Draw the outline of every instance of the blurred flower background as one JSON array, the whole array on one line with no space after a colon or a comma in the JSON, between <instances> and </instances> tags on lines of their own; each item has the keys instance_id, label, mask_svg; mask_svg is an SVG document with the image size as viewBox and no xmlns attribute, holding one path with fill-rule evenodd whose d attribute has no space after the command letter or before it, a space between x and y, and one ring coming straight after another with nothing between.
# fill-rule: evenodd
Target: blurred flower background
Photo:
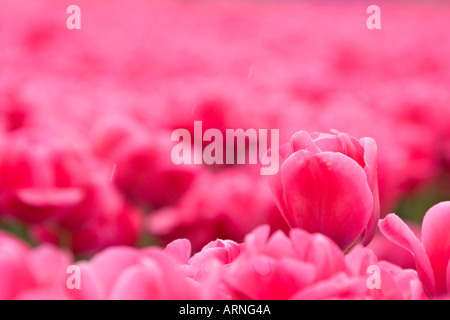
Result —
<instances>
[{"instance_id":1,"label":"blurred flower background","mask_svg":"<svg viewBox=\"0 0 450 320\"><path fill-rule=\"evenodd\" d=\"M190 239L193 254L217 238L240 242L259 225L268 224L271 230L289 230L257 165L174 165L171 160L171 132L180 127L193 132L194 121L203 121L203 129L280 129L280 143L288 142L293 133L299 130L329 132L332 128L356 137L372 137L378 144L378 181L382 217L394 211L407 221L413 230L418 230L424 214L433 204L450 198L450 38L448 34L450 4L444 1L378 1L381 11L381 30L369 30L366 26L368 1L84 1L0 1L0 230L21 238L31 246L47 243L63 248L77 259L87 259L110 246L124 245L133 247L164 246L178 238ZM385 237L377 235L370 245L378 257L405 267L414 267L412 256L398 247L387 246ZM77 4L81 10L81 30L69 30L66 25L68 5ZM267 297L251 292L252 297ZM229 272L240 273L237 267Z\"/></svg>"}]
</instances>

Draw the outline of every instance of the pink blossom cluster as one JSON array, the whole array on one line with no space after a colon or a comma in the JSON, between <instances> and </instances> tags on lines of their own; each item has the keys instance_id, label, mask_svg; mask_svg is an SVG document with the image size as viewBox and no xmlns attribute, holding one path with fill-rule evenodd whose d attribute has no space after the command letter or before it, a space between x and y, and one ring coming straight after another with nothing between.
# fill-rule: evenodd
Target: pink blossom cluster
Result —
<instances>
[{"instance_id":1,"label":"pink blossom cluster","mask_svg":"<svg viewBox=\"0 0 450 320\"><path fill-rule=\"evenodd\" d=\"M344 133L314 134L300 131L293 135L290 142L271 152L279 151L283 161L279 175L270 177L269 181L277 204L291 228L287 235L281 229L271 233L269 225L262 225L246 235L242 244L231 240L214 240L192 255L191 241L184 238L174 240L164 248L153 246L138 249L130 246L112 246L96 254L88 261L73 261L72 254L51 244L42 244L33 249L22 241L6 233L0 233L0 298L7 299L255 299L410 299L446 298L450 293L450 200L433 206L424 216L420 239L395 213L379 220L379 204L376 180L376 142L370 138L356 139ZM393 263L378 259L375 253L364 245L370 243L378 226L386 238L414 255L415 269L403 268ZM78 270L73 281L78 282L74 288L70 283L71 277L66 276L74 265ZM366 274L375 272L374 279Z\"/></svg>"},{"instance_id":2,"label":"pink blossom cluster","mask_svg":"<svg viewBox=\"0 0 450 320\"><path fill-rule=\"evenodd\" d=\"M140 249L129 247L111 247L97 254L88 261L80 261L76 263L80 270L80 288L68 289L66 269L72 264L70 254L52 245L44 245L31 249L20 241L6 234L0 234L0 265L2 285L0 292L1 299L201 299L427 299L426 294L416 271L402 268L385 261L378 261L374 253L369 249L359 246L346 256L333 241L321 234L312 234L300 229L292 229L288 236L279 230L269 237L269 226L259 227L247 235L244 242L239 244L230 240L217 240L211 242L191 257L191 245L188 239L178 239L163 248L151 247ZM366 269L371 265L379 266L381 289L368 289Z\"/></svg>"},{"instance_id":3,"label":"pink blossom cluster","mask_svg":"<svg viewBox=\"0 0 450 320\"><path fill-rule=\"evenodd\" d=\"M127 3L80 0L81 30L69 30L65 25L67 2L46 0L26 6L14 1L0 2L0 224L0 299L448 299L450 294L450 201L450 139L450 41L446 29L450 12L450 4L386 3L382 6L382 30L368 30L365 25L366 4L343 2L321 5L308 2L245 1L200 2L132 0ZM193 121L202 121L203 130L216 129L225 135L226 129L278 129L281 146L268 152L279 152L280 164L276 175L261 177L259 165L175 165L171 159L171 132L181 127L193 133ZM431 190L436 197L414 222L391 213L403 200ZM69 266L79 267L80 288L71 288Z\"/></svg>"}]
</instances>

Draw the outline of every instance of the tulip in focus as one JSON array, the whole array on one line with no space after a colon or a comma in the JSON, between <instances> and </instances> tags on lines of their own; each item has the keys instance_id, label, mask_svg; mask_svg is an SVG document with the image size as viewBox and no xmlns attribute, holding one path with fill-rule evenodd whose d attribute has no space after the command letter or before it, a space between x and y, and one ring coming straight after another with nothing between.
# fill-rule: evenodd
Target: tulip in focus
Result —
<instances>
[{"instance_id":1,"label":"tulip in focus","mask_svg":"<svg viewBox=\"0 0 450 320\"><path fill-rule=\"evenodd\" d=\"M333 131L329 134L317 133L310 134L304 131L299 131L293 135L290 142L281 146L279 152L281 167L277 174L269 177L269 182L277 204L285 219L291 228L301 228L312 233L319 232L329 237L337 243L344 251L360 240L364 246L369 243L374 235L379 217L379 201L377 181L377 149L375 141L369 137L358 140L346 134Z\"/></svg>"}]
</instances>

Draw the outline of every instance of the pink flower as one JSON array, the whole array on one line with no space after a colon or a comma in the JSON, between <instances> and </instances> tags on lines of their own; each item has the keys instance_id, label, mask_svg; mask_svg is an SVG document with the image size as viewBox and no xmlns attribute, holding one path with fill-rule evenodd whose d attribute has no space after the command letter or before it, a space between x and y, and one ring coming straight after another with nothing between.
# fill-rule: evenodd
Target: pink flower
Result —
<instances>
[{"instance_id":1,"label":"pink flower","mask_svg":"<svg viewBox=\"0 0 450 320\"><path fill-rule=\"evenodd\" d=\"M64 134L60 137L55 135L51 129L38 127L17 130L7 136L2 147L10 150L0 160L0 212L11 222L18 220L29 224L33 240L68 246L76 253L95 252L110 245L135 245L141 229L141 217L139 209L130 206L123 196L109 180L109 170L95 159L77 138L70 139Z\"/></svg>"},{"instance_id":2,"label":"pink flower","mask_svg":"<svg viewBox=\"0 0 450 320\"><path fill-rule=\"evenodd\" d=\"M425 299L426 297L416 271L412 270L404 270L387 262L379 261L373 252L369 249L358 245L346 256L332 240L321 234L311 234L301 229L291 229L288 237L282 231L277 231L269 237L269 226L262 226L247 235L244 243L240 247L240 254L227 264L222 264L222 281L225 285L230 299L303 299ZM369 288L368 284L369 280L368 268L375 266L379 270L380 288Z\"/></svg>"},{"instance_id":3,"label":"pink flower","mask_svg":"<svg viewBox=\"0 0 450 320\"><path fill-rule=\"evenodd\" d=\"M256 229L245 238L244 249L238 257L230 264L226 266L224 279L232 299L325 299L335 297L363 297L367 289L363 278L352 278L347 271L344 255L334 242L320 234L310 234L300 229L292 229L288 237L280 231L275 232L269 239L269 226L263 226Z\"/></svg>"},{"instance_id":4,"label":"pink flower","mask_svg":"<svg viewBox=\"0 0 450 320\"><path fill-rule=\"evenodd\" d=\"M379 287L369 289L366 293L368 299L387 300L420 300L427 299L424 289L415 270L408 269L404 269L386 261L380 261L373 251L368 248L357 244L345 258L348 272L354 277L362 277L367 279L366 284L370 283L374 285L368 277L379 276ZM378 269L370 269L375 267Z\"/></svg>"},{"instance_id":5,"label":"pink flower","mask_svg":"<svg viewBox=\"0 0 450 320\"><path fill-rule=\"evenodd\" d=\"M107 185L106 190L98 190L107 192L101 197L91 204L98 204L98 206L90 207L91 211L84 207L85 211L93 213L93 217L87 219L83 225L68 229L53 223L45 223L37 225L31 227L31 234L34 240L41 242L48 242L57 245L67 245L75 254L91 254L99 251L109 246L127 245L132 246L136 246L142 229L142 212L138 209L131 206L127 203L116 192L112 192ZM94 212L95 208L99 212Z\"/></svg>"},{"instance_id":6,"label":"pink flower","mask_svg":"<svg viewBox=\"0 0 450 320\"><path fill-rule=\"evenodd\" d=\"M224 240L218 239L209 243L193 256L190 259L191 251L191 244L189 240L185 239L177 239L166 246L164 250L165 253L175 258L180 264L181 271L187 276L191 278L197 282L199 286L199 297L202 299L221 299L231 299L222 281L223 275L222 267L231 264L240 254L243 249L243 245L230 240Z\"/></svg>"},{"instance_id":7,"label":"pink flower","mask_svg":"<svg viewBox=\"0 0 450 320\"><path fill-rule=\"evenodd\" d=\"M171 299L175 300L182 299L198 299L198 284L183 273L177 260L170 255L157 248L148 248L140 250L128 247L111 247L94 256L90 261L77 263L81 271L81 289L77 290L66 289L67 296L72 299L103 299L122 300L129 299L138 300Z\"/></svg>"},{"instance_id":8,"label":"pink flower","mask_svg":"<svg viewBox=\"0 0 450 320\"><path fill-rule=\"evenodd\" d=\"M243 249L241 245L231 240L222 240L218 239L218 240L213 241L203 247L201 251L194 255L189 261L189 265L195 269L195 273L193 275L194 279L198 280L204 278L213 268L217 267L217 262L223 265L229 264L233 262L240 254Z\"/></svg>"},{"instance_id":9,"label":"pink flower","mask_svg":"<svg viewBox=\"0 0 450 320\"><path fill-rule=\"evenodd\" d=\"M25 243L16 239L3 231L0 234L0 298L2 300L9 299L13 299L23 290L28 287L31 282L31 277L28 272L27 267L24 262L29 249Z\"/></svg>"},{"instance_id":10,"label":"pink flower","mask_svg":"<svg viewBox=\"0 0 450 320\"><path fill-rule=\"evenodd\" d=\"M180 237L189 239L195 252L199 250L213 239L219 238L224 239L229 239L240 242L244 239L245 235L259 225L269 223L275 228L283 228L287 227L271 197L270 191L265 180L259 174L255 175L240 169L227 169L214 173L205 170L197 176L191 187L175 206L163 208L152 213L146 222L147 229L150 233L159 237L168 243Z\"/></svg>"},{"instance_id":11,"label":"pink flower","mask_svg":"<svg viewBox=\"0 0 450 320\"><path fill-rule=\"evenodd\" d=\"M174 203L189 187L198 168L194 166L184 165L178 166L173 163L170 156L173 145L171 141L169 132L163 132L153 133L137 121L126 115L119 116L109 116L102 118L97 122L92 131L92 143L95 154L116 168L113 180L119 189L129 198L138 205L144 205L150 208L157 208Z\"/></svg>"},{"instance_id":12,"label":"pink flower","mask_svg":"<svg viewBox=\"0 0 450 320\"><path fill-rule=\"evenodd\" d=\"M420 241L404 222L396 215L390 214L384 219L379 222L379 226L382 233L393 242L411 252L415 258L417 272L429 297L438 297L450 294L450 223L450 201L446 201L438 204L429 209L425 215L422 224L421 239Z\"/></svg>"},{"instance_id":13,"label":"pink flower","mask_svg":"<svg viewBox=\"0 0 450 320\"><path fill-rule=\"evenodd\" d=\"M81 175L80 172L86 172L86 161L76 141L71 140L71 147L66 146L67 140L55 138L53 132L37 128L14 132L6 137L3 147L6 151L0 160L0 209L5 215L12 216L27 223L41 222L47 219L61 219L84 200L84 186L86 182L85 175Z\"/></svg>"},{"instance_id":14,"label":"pink flower","mask_svg":"<svg viewBox=\"0 0 450 320\"><path fill-rule=\"evenodd\" d=\"M378 180L379 186L382 217L393 211L400 200L405 196L412 192L419 190L438 177L441 171L440 162L440 154L436 151L441 148L438 143L437 131L431 128L402 121L386 119L384 124L377 125L376 132L372 135L378 143L379 147L378 154ZM402 134L395 134L398 132L402 132Z\"/></svg>"},{"instance_id":15,"label":"pink flower","mask_svg":"<svg viewBox=\"0 0 450 320\"><path fill-rule=\"evenodd\" d=\"M53 217L37 224L33 224L29 228L31 232L32 239L39 243L44 242L67 246L76 254L92 254L111 245L136 245L142 226L142 212L137 208L130 205L110 181L101 173L92 173L89 177L89 183L84 186L84 198L78 205L61 217Z\"/></svg>"},{"instance_id":16,"label":"pink flower","mask_svg":"<svg viewBox=\"0 0 450 320\"><path fill-rule=\"evenodd\" d=\"M343 249L347 249L361 238L363 244L368 244L374 235L379 217L379 203L377 181L376 152L376 142L370 138L363 138L359 141L349 135L335 131L329 134L308 133L304 131L299 131L292 136L290 143L281 146L279 151L281 167L277 175L269 176L269 182L277 204L287 222L291 228L302 228L310 232L320 232L334 240Z\"/></svg>"},{"instance_id":17,"label":"pink flower","mask_svg":"<svg viewBox=\"0 0 450 320\"><path fill-rule=\"evenodd\" d=\"M0 299L65 299L63 285L66 280L66 271L72 259L70 254L52 245L47 244L31 249L23 242L4 232L0 232Z\"/></svg>"}]
</instances>

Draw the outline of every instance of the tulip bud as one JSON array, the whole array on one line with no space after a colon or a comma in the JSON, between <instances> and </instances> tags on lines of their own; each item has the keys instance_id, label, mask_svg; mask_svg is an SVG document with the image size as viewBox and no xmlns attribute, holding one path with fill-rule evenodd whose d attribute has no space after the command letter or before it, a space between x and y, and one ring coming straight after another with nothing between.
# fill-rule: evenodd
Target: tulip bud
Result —
<instances>
[{"instance_id":1,"label":"tulip bud","mask_svg":"<svg viewBox=\"0 0 450 320\"><path fill-rule=\"evenodd\" d=\"M279 172L275 175L268 177L270 186L280 211L291 228L301 228L312 233L319 232L333 239L344 251L361 239L364 245L368 244L374 236L380 212L377 180L376 143L372 138L363 138L358 140L346 134L333 131L329 134L316 133L310 134L304 131L299 131L293 135L290 142L281 146L279 152L281 166Z\"/></svg>"}]
</instances>

